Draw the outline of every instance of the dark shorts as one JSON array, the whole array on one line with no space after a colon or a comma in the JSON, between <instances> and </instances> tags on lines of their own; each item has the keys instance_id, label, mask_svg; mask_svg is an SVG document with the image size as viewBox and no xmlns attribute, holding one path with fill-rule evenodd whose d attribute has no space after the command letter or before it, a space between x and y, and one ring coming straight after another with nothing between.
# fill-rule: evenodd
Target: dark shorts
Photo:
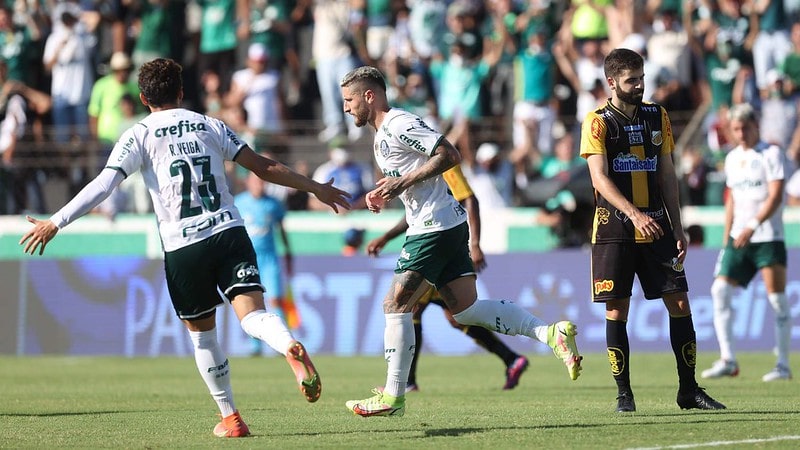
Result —
<instances>
[{"instance_id":1,"label":"dark shorts","mask_svg":"<svg viewBox=\"0 0 800 450\"><path fill-rule=\"evenodd\" d=\"M629 298L632 294L634 275L638 278L646 299L662 298L665 294L689 291L683 265L677 263L677 249L675 241L670 234L651 243L637 244L631 242L623 243L592 244L592 297L594 302L603 302L616 299Z\"/></svg>"},{"instance_id":2,"label":"dark shorts","mask_svg":"<svg viewBox=\"0 0 800 450\"><path fill-rule=\"evenodd\" d=\"M733 280L742 287L746 287L761 268L779 265L786 267L787 263L787 253L784 241L778 241L758 243L751 243L742 248L733 248L733 239L729 239L727 245L719 254L715 271L715 276L724 276Z\"/></svg>"},{"instance_id":3,"label":"dark shorts","mask_svg":"<svg viewBox=\"0 0 800 450\"><path fill-rule=\"evenodd\" d=\"M395 273L402 273L409 270L420 273L428 282L434 285L437 289L460 277L475 274L475 272L469 252L469 229L466 222L451 229L418 235L407 236L395 269Z\"/></svg>"},{"instance_id":4,"label":"dark shorts","mask_svg":"<svg viewBox=\"0 0 800 450\"><path fill-rule=\"evenodd\" d=\"M218 305L224 303L220 291L229 299L241 293L259 290L263 292L264 288L261 283L254 250L244 227L236 227L216 234L204 240L165 254L165 266L167 285L175 311L180 319L200 319L210 316Z\"/></svg>"}]
</instances>

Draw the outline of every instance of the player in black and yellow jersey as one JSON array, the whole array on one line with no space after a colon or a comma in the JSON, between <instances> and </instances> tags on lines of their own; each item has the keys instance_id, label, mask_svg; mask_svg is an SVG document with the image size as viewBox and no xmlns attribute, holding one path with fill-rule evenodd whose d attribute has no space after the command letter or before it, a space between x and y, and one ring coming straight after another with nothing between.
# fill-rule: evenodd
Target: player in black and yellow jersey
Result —
<instances>
[{"instance_id":1,"label":"player in black and yellow jersey","mask_svg":"<svg viewBox=\"0 0 800 450\"><path fill-rule=\"evenodd\" d=\"M669 315L670 340L676 358L679 383L677 402L682 409L722 409L726 407L712 398L695 382L696 339L687 292L688 288L683 266L687 248L687 241L681 222L677 180L671 155L675 144L667 111L658 104L642 102L645 78L642 56L631 50L618 48L610 52L604 61L604 71L612 96L606 104L588 114L582 124L581 155L587 159L595 194L595 212L592 235L591 269L593 301L605 303L607 352L613 376L618 387L617 412L630 412L636 409L630 382L630 352L626 324L634 279L636 275L647 299L662 298Z\"/></svg>"},{"instance_id":2,"label":"player in black and yellow jersey","mask_svg":"<svg viewBox=\"0 0 800 450\"><path fill-rule=\"evenodd\" d=\"M421 320L422 314L429 304L436 304L442 308L448 320L453 327L462 331L474 340L478 345L502 359L506 367L506 381L502 389L512 389L517 385L522 374L528 368L529 362L527 358L515 352L503 343L493 332L482 327L462 325L455 320L437 290L433 286L418 300L413 310L413 321L416 340L416 349L408 378L406 392L418 390L416 375L417 365L422 346L422 329ZM470 254L477 273L486 267L485 257L479 243L481 227L479 213L479 204L460 167L457 165L442 174L455 199L462 203L467 211L470 231ZM394 238L403 234L408 227L406 220L402 218L400 222L381 236L370 241L366 248L368 255L377 256L386 244Z\"/></svg>"}]
</instances>

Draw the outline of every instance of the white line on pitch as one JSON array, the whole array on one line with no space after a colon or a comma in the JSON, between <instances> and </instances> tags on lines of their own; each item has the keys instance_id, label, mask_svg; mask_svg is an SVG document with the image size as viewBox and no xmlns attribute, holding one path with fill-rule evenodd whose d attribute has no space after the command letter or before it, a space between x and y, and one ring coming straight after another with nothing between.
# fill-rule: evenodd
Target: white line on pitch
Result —
<instances>
[{"instance_id":1,"label":"white line on pitch","mask_svg":"<svg viewBox=\"0 0 800 450\"><path fill-rule=\"evenodd\" d=\"M685 449L701 447L710 447L743 444L752 444L772 442L795 440L800 440L800 436L776 436L776 437L757 439L750 439L730 441L716 441L704 443L684 444L673 445L653 447L649 447L631 448L626 450L651 450L674 449Z\"/></svg>"}]
</instances>

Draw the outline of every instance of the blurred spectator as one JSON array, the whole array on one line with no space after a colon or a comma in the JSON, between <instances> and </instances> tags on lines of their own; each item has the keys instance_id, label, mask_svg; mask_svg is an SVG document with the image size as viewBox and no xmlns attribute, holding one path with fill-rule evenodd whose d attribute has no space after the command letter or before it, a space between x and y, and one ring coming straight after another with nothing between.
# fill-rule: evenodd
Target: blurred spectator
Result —
<instances>
[{"instance_id":1,"label":"blurred spectator","mask_svg":"<svg viewBox=\"0 0 800 450\"><path fill-rule=\"evenodd\" d=\"M800 100L800 22L792 23L790 37L792 45L792 50L784 59L780 65L780 73L784 74L783 85L784 94L795 103ZM789 160L798 161L800 157L800 127L795 127L793 134L786 149Z\"/></svg>"},{"instance_id":2,"label":"blurred spectator","mask_svg":"<svg viewBox=\"0 0 800 450\"><path fill-rule=\"evenodd\" d=\"M202 92L200 98L202 110L206 115L222 119L224 103L223 94L221 86L221 82L217 73L212 71L207 71L201 75L200 80ZM245 139L250 145L251 141Z\"/></svg>"},{"instance_id":3,"label":"blurred spectator","mask_svg":"<svg viewBox=\"0 0 800 450\"><path fill-rule=\"evenodd\" d=\"M342 255L348 257L359 254L364 242L365 230L360 228L351 228L346 230L343 237L344 243L342 250Z\"/></svg>"},{"instance_id":4,"label":"blurred spectator","mask_svg":"<svg viewBox=\"0 0 800 450\"><path fill-rule=\"evenodd\" d=\"M765 97L761 100L760 128L762 141L776 145L784 149L788 148L797 124L797 100L785 95L783 85L783 75L775 69L770 69L766 75L766 84Z\"/></svg>"},{"instance_id":5,"label":"blurred spectator","mask_svg":"<svg viewBox=\"0 0 800 450\"><path fill-rule=\"evenodd\" d=\"M314 28L312 44L312 56L315 62L317 79L322 109L322 120L325 127L318 135L320 141L328 143L345 131L350 142L358 140L364 131L356 126L351 116L344 114L339 84L343 76L360 64L356 44L364 44L353 40L351 20L360 19L350 6L350 0L316 0L314 8Z\"/></svg>"},{"instance_id":6,"label":"blurred spectator","mask_svg":"<svg viewBox=\"0 0 800 450\"><path fill-rule=\"evenodd\" d=\"M710 137L715 136L716 140L709 140L710 149L718 149L731 140L727 133L727 110L733 103L734 84L743 66L751 65L750 42L746 40L750 29L748 20L742 13L739 2L735 0L719 0L718 7L712 11L704 35L700 36L707 79L711 94L711 108L705 125Z\"/></svg>"},{"instance_id":7,"label":"blurred spectator","mask_svg":"<svg viewBox=\"0 0 800 450\"><path fill-rule=\"evenodd\" d=\"M592 220L594 199L590 188L591 182L587 165L577 153L577 147L574 136L566 131L556 142L553 154L544 158L540 168L541 177L528 185L523 194L525 205L541 207L545 210L537 217L538 223L549 226L559 241L559 245L567 247L583 245L588 242Z\"/></svg>"},{"instance_id":8,"label":"blurred spectator","mask_svg":"<svg viewBox=\"0 0 800 450\"><path fill-rule=\"evenodd\" d=\"M794 22L791 27L790 34L791 50L780 63L779 68L780 72L785 76L784 89L787 94L794 98L800 97L800 22Z\"/></svg>"},{"instance_id":9,"label":"blurred spectator","mask_svg":"<svg viewBox=\"0 0 800 450\"><path fill-rule=\"evenodd\" d=\"M398 91L391 105L400 108L419 116L426 124L435 129L439 128L438 117L436 113L436 103L424 74L412 71L404 77L404 84L397 87Z\"/></svg>"},{"instance_id":10,"label":"blurred spectator","mask_svg":"<svg viewBox=\"0 0 800 450\"><path fill-rule=\"evenodd\" d=\"M202 11L198 60L198 74L203 74L210 71L219 75L223 92L227 92L230 87L231 78L236 67L236 51L239 40L244 40L249 37L249 22L246 8L239 8L236 0L196 0Z\"/></svg>"},{"instance_id":11,"label":"blurred spectator","mask_svg":"<svg viewBox=\"0 0 800 450\"><path fill-rule=\"evenodd\" d=\"M601 41L590 39L577 42L577 50L572 46L570 41L561 39L553 45L552 50L557 66L577 96L576 105L576 130L588 112L596 108L607 98L606 91L607 84L603 64L605 56L602 49Z\"/></svg>"},{"instance_id":12,"label":"blurred spectator","mask_svg":"<svg viewBox=\"0 0 800 450\"><path fill-rule=\"evenodd\" d=\"M393 90L402 89L403 84L402 79L407 73L427 73L427 60L417 53L414 47L410 21L410 10L405 6L398 9L395 19L395 23L388 41L386 51L379 63L386 77L390 96L389 100L393 100L391 95Z\"/></svg>"},{"instance_id":13,"label":"blurred spectator","mask_svg":"<svg viewBox=\"0 0 800 450\"><path fill-rule=\"evenodd\" d=\"M250 43L259 43L264 45L269 56L267 68L279 71L282 84L285 84L285 89L281 88L280 93L283 103L294 105L298 103L303 79L302 63L297 49L296 34L291 16L296 6L294 0L249 0L249 31Z\"/></svg>"},{"instance_id":14,"label":"blurred spectator","mask_svg":"<svg viewBox=\"0 0 800 450\"><path fill-rule=\"evenodd\" d=\"M452 126L457 126L463 121L466 125L464 132L459 134L459 139L451 142L461 151L464 162L469 164L473 161L472 146L472 128L484 115L484 107L481 94L482 84L488 78L491 68L497 61L502 50L499 46L488 48L483 56L470 59L467 55L467 45L458 40L450 48L449 55L445 61L441 55L437 55L430 63L430 74L438 87L437 98L437 108L443 129L448 129Z\"/></svg>"},{"instance_id":15,"label":"blurred spectator","mask_svg":"<svg viewBox=\"0 0 800 450\"><path fill-rule=\"evenodd\" d=\"M608 24L606 16L606 8L614 5L614 0L575 0L571 2L570 9L564 14L564 23L568 26L572 36L575 40L603 40L608 39L609 35Z\"/></svg>"},{"instance_id":16,"label":"blurred spectator","mask_svg":"<svg viewBox=\"0 0 800 450\"><path fill-rule=\"evenodd\" d=\"M40 41L41 33L36 22L32 20L31 16L26 16L26 23L24 27L15 23L14 12L5 2L0 8L0 55L7 65L7 79L20 81L28 83L32 76L30 62L33 56L34 48L34 41Z\"/></svg>"},{"instance_id":17,"label":"blurred spectator","mask_svg":"<svg viewBox=\"0 0 800 450\"><path fill-rule=\"evenodd\" d=\"M111 151L119 136L121 124L126 120L120 107L121 100L126 94L135 99L139 99L139 90L135 81L129 80L132 68L132 63L128 55L122 52L116 52L112 55L109 65L111 72L97 80L93 85L88 108L90 130L99 147L98 152L90 155L87 173L96 173L104 166ZM99 207L99 211L113 220L117 213L125 209L124 196L120 189L115 189L112 193ZM71 191L75 193L85 184L86 172L72 179ZM136 102L137 112L144 109L140 102Z\"/></svg>"},{"instance_id":18,"label":"blurred spectator","mask_svg":"<svg viewBox=\"0 0 800 450\"><path fill-rule=\"evenodd\" d=\"M705 235L703 226L697 224L693 224L686 227L686 232L690 246L701 247L704 245Z\"/></svg>"},{"instance_id":19,"label":"blurred spectator","mask_svg":"<svg viewBox=\"0 0 800 450\"><path fill-rule=\"evenodd\" d=\"M470 167L465 167L464 174L480 204L482 213L489 213L492 209L510 207L514 205L513 194L514 168L510 161L502 154L498 145L492 142L484 142L478 148L475 155L475 164Z\"/></svg>"},{"instance_id":20,"label":"blurred spectator","mask_svg":"<svg viewBox=\"0 0 800 450\"><path fill-rule=\"evenodd\" d=\"M532 164L538 164L542 156L551 154L553 145L552 131L556 118L556 110L553 103L554 73L555 66L553 56L546 42L542 31L531 34L525 47L521 49L515 58L515 100L513 112L513 149L511 159L517 168L517 173L525 175Z\"/></svg>"},{"instance_id":21,"label":"blurred spectator","mask_svg":"<svg viewBox=\"0 0 800 450\"><path fill-rule=\"evenodd\" d=\"M121 199L124 205L123 210L126 212L131 212L139 214L144 214L153 212L152 201L140 170L136 172L130 175L120 184L118 188L122 193L125 198ZM130 128L146 116L146 114L138 108L140 100L127 93L121 97L119 107L122 114L122 118L118 135L121 136L124 131Z\"/></svg>"},{"instance_id":22,"label":"blurred spectator","mask_svg":"<svg viewBox=\"0 0 800 450\"><path fill-rule=\"evenodd\" d=\"M362 3L365 16L365 37L367 56L371 63L381 60L384 54L386 53L393 30L395 10L405 6L404 1L392 0L371 1L367 0L358 0L357 3Z\"/></svg>"},{"instance_id":23,"label":"blurred spectator","mask_svg":"<svg viewBox=\"0 0 800 450\"><path fill-rule=\"evenodd\" d=\"M755 81L763 99L768 96L769 84L767 77L769 71L776 68L786 57L791 51L792 47L784 10L783 0L760 0L750 2L752 24L752 16L756 16L757 32L751 49L753 60L753 66L755 74Z\"/></svg>"},{"instance_id":24,"label":"blurred spectator","mask_svg":"<svg viewBox=\"0 0 800 450\"><path fill-rule=\"evenodd\" d=\"M133 17L129 32L134 38L133 50L131 56L134 67L139 68L143 63L159 57L176 59L180 53L175 46L185 44L177 39L175 31L183 28L184 2L165 0L129 0L131 12Z\"/></svg>"},{"instance_id":25,"label":"blurred spectator","mask_svg":"<svg viewBox=\"0 0 800 450\"><path fill-rule=\"evenodd\" d=\"M62 26L56 28L46 39L44 50L43 61L45 69L51 73L52 119L54 130L53 136L57 143L68 143L74 137L83 143L89 139L89 126L88 105L95 74L95 70L92 56L97 41L73 12L65 9L60 18Z\"/></svg>"},{"instance_id":26,"label":"blurred spectator","mask_svg":"<svg viewBox=\"0 0 800 450\"><path fill-rule=\"evenodd\" d=\"M269 63L270 56L265 45L260 43L253 43L248 47L246 68L236 71L233 75L230 92L227 94L226 101L227 106L243 107L246 112L247 126L256 133L255 141L251 144L253 148L263 151L268 151L276 156L278 160L285 160L287 150L285 116L285 109L282 101L281 88L281 76L279 70L270 68Z\"/></svg>"},{"instance_id":27,"label":"blurred spectator","mask_svg":"<svg viewBox=\"0 0 800 450\"><path fill-rule=\"evenodd\" d=\"M38 168L34 166L32 155L25 150L30 151L31 147L20 143L29 135L28 115L44 115L51 107L51 99L47 94L33 89L18 81L8 79L6 62L0 59L0 110L2 114L0 121L0 214L17 214L27 210L42 213L46 212ZM29 205L28 196L29 190L34 196Z\"/></svg>"},{"instance_id":28,"label":"blurred spectator","mask_svg":"<svg viewBox=\"0 0 800 450\"><path fill-rule=\"evenodd\" d=\"M447 30L439 43L438 52L446 58L454 45L459 44L461 48L461 56L468 60L474 60L480 57L484 52L484 36L478 26L479 18L483 13L482 4L465 0L455 0L447 7L446 22Z\"/></svg>"},{"instance_id":29,"label":"blurred spectator","mask_svg":"<svg viewBox=\"0 0 800 450\"><path fill-rule=\"evenodd\" d=\"M366 208L365 197L366 193L374 188L374 176L371 166L352 160L350 152L339 146L334 146L329 151L329 160L320 165L315 171L312 177L316 182L325 183L332 179L334 186L347 192L351 195L350 202L352 210L362 209ZM318 211L330 209L313 196L309 196L309 209Z\"/></svg>"},{"instance_id":30,"label":"blurred spectator","mask_svg":"<svg viewBox=\"0 0 800 450\"><path fill-rule=\"evenodd\" d=\"M689 31L682 26L682 18L676 9L662 8L656 15L653 25L653 33L647 40L646 49L648 62L659 71L665 71L668 75L666 80L676 83L676 87L652 97L653 100L669 110L679 111L688 110L694 102L691 95L692 73L692 55L689 40ZM646 72L647 80L645 84L646 91L652 82L650 74Z\"/></svg>"},{"instance_id":31,"label":"blurred spectator","mask_svg":"<svg viewBox=\"0 0 800 450\"><path fill-rule=\"evenodd\" d=\"M707 183L707 175L710 169L707 164L701 150L693 146L688 146L683 149L680 158L680 173L681 187L683 191L682 202L683 205L704 205L706 201Z\"/></svg>"},{"instance_id":32,"label":"blurred spectator","mask_svg":"<svg viewBox=\"0 0 800 450\"><path fill-rule=\"evenodd\" d=\"M446 21L447 11L447 6L446 2L435 0L415 0L410 10L408 21L409 32L413 48L417 55L425 61L429 61L435 53L440 51L440 43L442 43L447 29Z\"/></svg>"},{"instance_id":33,"label":"blurred spectator","mask_svg":"<svg viewBox=\"0 0 800 450\"><path fill-rule=\"evenodd\" d=\"M107 156L119 136L120 125L123 120L123 114L119 107L122 98L126 93L136 99L139 99L139 90L136 82L130 79L132 63L128 55L122 52L115 52L109 62L110 73L102 77L95 82L92 88L88 109L90 128L92 134L99 142L102 148L97 169L105 164ZM141 111L143 107L137 105L137 111Z\"/></svg>"}]
</instances>

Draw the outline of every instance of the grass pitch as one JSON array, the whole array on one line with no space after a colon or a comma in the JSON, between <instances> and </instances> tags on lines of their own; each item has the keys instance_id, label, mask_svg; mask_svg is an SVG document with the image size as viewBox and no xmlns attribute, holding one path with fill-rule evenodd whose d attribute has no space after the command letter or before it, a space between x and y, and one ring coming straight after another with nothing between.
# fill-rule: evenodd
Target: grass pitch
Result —
<instances>
[{"instance_id":1,"label":"grass pitch","mask_svg":"<svg viewBox=\"0 0 800 450\"><path fill-rule=\"evenodd\" d=\"M502 391L504 368L496 357L486 354L461 357L422 356L418 376L420 392L409 394L405 418L360 418L345 410L345 400L369 397L371 388L385 381L385 362L379 357L314 357L324 385L322 397L315 405L306 403L296 387L291 371L282 358L231 358L232 378L236 404L254 436L243 439L219 439L212 435L217 409L190 358L42 357L0 357L4 395L0 407L0 448L281 448L411 448L444 449L499 448L598 449L723 447L727 449L752 448L800 448L800 381L762 383L759 378L775 364L772 354L740 354L741 375L735 379L700 380L714 398L729 406L725 411L681 411L675 403L677 377L672 353L638 354L633 350L632 376L638 412L629 414L614 413L616 389L604 354L586 354L582 376L571 382L563 365L551 355L534 355L516 390ZM708 367L716 355L709 353L699 356L698 371Z\"/></svg>"}]
</instances>

